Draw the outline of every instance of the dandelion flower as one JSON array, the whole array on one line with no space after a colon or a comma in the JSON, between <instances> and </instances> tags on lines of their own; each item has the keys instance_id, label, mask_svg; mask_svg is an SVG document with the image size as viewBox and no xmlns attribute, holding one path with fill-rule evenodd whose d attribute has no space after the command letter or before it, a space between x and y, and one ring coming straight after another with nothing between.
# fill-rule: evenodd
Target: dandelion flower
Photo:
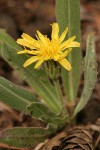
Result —
<instances>
[{"instance_id":1,"label":"dandelion flower","mask_svg":"<svg viewBox=\"0 0 100 150\"><path fill-rule=\"evenodd\" d=\"M30 59L29 57L23 65L25 67L26 67L35 62L36 63L34 67L35 69L41 66L41 64L45 61L47 61L52 60L57 62L66 69L69 70L71 69L71 65L66 58L66 57L71 51L74 47L80 47L80 43L75 41L76 36L74 36L68 39L69 40L64 40L68 31L68 28L66 27L63 33L59 36L59 28L58 23L53 23L52 26L51 40L46 36L42 34L38 31L37 32L37 36L36 34L37 40L33 38L27 34L23 33L22 36L22 38L19 38L16 42L24 47L24 50L17 52L17 54L22 54L27 53L25 54L30 54Z\"/></svg>"}]
</instances>

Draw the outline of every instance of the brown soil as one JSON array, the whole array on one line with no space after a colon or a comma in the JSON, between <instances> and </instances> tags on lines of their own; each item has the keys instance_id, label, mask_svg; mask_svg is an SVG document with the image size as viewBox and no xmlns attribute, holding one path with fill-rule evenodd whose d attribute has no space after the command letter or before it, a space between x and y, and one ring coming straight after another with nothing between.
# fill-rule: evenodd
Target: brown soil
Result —
<instances>
[{"instance_id":1,"label":"brown soil","mask_svg":"<svg viewBox=\"0 0 100 150\"><path fill-rule=\"evenodd\" d=\"M5 28L10 35L15 39L16 39L24 32L34 37L35 33L37 29L44 33L49 35L50 33L50 24L55 21L56 21L55 12L55 5L54 0L27 0L0 0L0 28ZM78 124L84 125L90 128L93 138L94 149L96 150L100 150L100 91L100 38L100 1L98 0L81 0L81 20L82 42L82 47L83 57L85 54L85 50L86 40L88 33L93 32L95 33L96 45L97 60L98 66L98 80L96 84L95 88L89 102L85 108L79 114L77 118ZM21 112L14 110L8 106L1 102L0 103L0 130L6 129L10 127L22 126L25 127L39 126L43 125L43 123L33 119L29 116L26 115ZM18 85L23 86L28 89L32 90L22 78L18 75L16 71L12 68L1 58L0 59L0 76L2 76L10 80ZM52 140L48 141L48 146L49 144L52 148L56 144L56 146L60 144L59 139L65 136L66 135L64 131L59 134ZM5 144L1 144L0 146L0 150L9 150L13 148L5 146ZM80 89L79 93L81 93L81 90L83 86L83 80L82 78L80 85ZM26 149L29 150L33 150L31 149ZM50 148L47 150L51 150ZM25 149L20 149L23 150Z\"/></svg>"}]
</instances>

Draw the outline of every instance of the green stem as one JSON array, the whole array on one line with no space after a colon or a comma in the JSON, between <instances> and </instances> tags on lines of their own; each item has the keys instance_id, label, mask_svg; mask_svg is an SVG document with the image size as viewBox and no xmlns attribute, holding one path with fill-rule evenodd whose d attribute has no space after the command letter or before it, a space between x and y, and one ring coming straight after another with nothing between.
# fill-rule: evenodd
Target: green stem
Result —
<instances>
[{"instance_id":1,"label":"green stem","mask_svg":"<svg viewBox=\"0 0 100 150\"><path fill-rule=\"evenodd\" d=\"M59 64L51 60L49 61L48 61L44 64L45 70L47 74L48 78L50 82L54 88L56 93L54 94L57 96L57 100L55 102L51 100L55 107L57 107L59 113L62 113L62 115L66 115L66 111L64 103L64 98L62 93L61 86L59 80L61 72L61 70L59 69L61 69L59 65L57 65Z\"/></svg>"},{"instance_id":2,"label":"green stem","mask_svg":"<svg viewBox=\"0 0 100 150\"><path fill-rule=\"evenodd\" d=\"M53 61L48 61L48 65L46 61L46 63L44 63L44 68L47 74L49 80L52 85L53 87L54 85L54 80L55 80L52 73L56 72L55 71L55 68L53 63L51 62ZM49 102L48 100L48 106L50 103L50 107L51 105L54 111L55 109L55 112L60 113L62 109L61 110L62 106L61 108L61 102L60 105L58 100L59 98L58 93L56 87L58 86L55 86L55 90L57 94L58 99L54 99L53 101L53 99ZM54 100L55 100L55 101L54 102Z\"/></svg>"},{"instance_id":3,"label":"green stem","mask_svg":"<svg viewBox=\"0 0 100 150\"><path fill-rule=\"evenodd\" d=\"M59 79L55 79L54 82L54 86L56 90L56 94L57 94L59 106L60 106L62 112L62 108L63 110L63 112L64 116L67 112L67 110L65 108L64 102L64 98L62 93L61 88L59 81Z\"/></svg>"}]
</instances>

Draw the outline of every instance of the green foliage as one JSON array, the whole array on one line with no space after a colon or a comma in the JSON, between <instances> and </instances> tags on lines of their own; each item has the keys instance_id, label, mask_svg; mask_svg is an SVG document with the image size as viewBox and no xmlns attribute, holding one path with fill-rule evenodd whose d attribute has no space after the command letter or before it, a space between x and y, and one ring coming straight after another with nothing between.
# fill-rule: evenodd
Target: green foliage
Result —
<instances>
[{"instance_id":1,"label":"green foliage","mask_svg":"<svg viewBox=\"0 0 100 150\"><path fill-rule=\"evenodd\" d=\"M28 110L30 114L34 117L43 121L48 124L52 124L56 129L56 130L62 127L62 125L63 127L66 121L67 121L66 116L64 117L63 118L62 113L58 114L58 115L51 111L47 106L43 104L38 102L33 102L35 103L30 104L30 106L28 106Z\"/></svg>"},{"instance_id":2,"label":"green foliage","mask_svg":"<svg viewBox=\"0 0 100 150\"><path fill-rule=\"evenodd\" d=\"M96 55L95 48L94 39L94 35L92 34L91 33L88 37L87 41L86 54L85 58L84 59L84 77L85 79L83 92L79 102L76 107L74 111L74 117L76 116L78 112L82 110L88 102L94 88L96 83L97 77L97 70Z\"/></svg>"},{"instance_id":3,"label":"green foliage","mask_svg":"<svg viewBox=\"0 0 100 150\"><path fill-rule=\"evenodd\" d=\"M56 14L58 23L60 27L60 32L61 34L64 30L66 26L67 26L69 30L68 32L68 36L65 38L68 38L75 35L77 37L76 40L80 42L80 11L79 0L56 0ZM69 72L67 72L64 68L62 72L64 86L67 97L69 101L73 101L76 97L77 95L78 87L80 79L81 71L81 53L80 48L74 48L67 58L69 58L68 59L72 66L72 70Z\"/></svg>"},{"instance_id":4,"label":"green foliage","mask_svg":"<svg viewBox=\"0 0 100 150\"><path fill-rule=\"evenodd\" d=\"M0 133L0 143L4 142L10 146L19 147L17 148L24 147L24 148L31 147L35 147L39 142L43 142L45 138L49 137L49 135L54 134L60 129L65 126L66 122L71 120L69 115L67 119L67 115L64 104L65 104L65 98L62 92L65 92L69 101L73 103L77 95L79 82L81 73L81 52L80 48L74 48L71 54L69 54L68 59L72 66L72 70L68 73L64 68L62 71L63 86L62 88L58 82L62 80L57 79L51 83L49 81L46 73L43 68L39 68L39 70L35 70L33 65L31 65L26 68L23 67L24 62L30 57L25 54L20 57L17 53L21 48L4 30L0 30L0 55L12 66L21 74L24 80L26 80L29 85L34 89L38 96L38 98L33 94L25 90L20 88L4 78L0 77L0 100L11 106L16 109L23 111L29 114L34 118L39 119L43 121L47 124L47 128L32 128L34 127L27 128L23 128L19 127L5 130ZM76 41L80 42L80 17L79 0L56 0L56 12L58 23L60 27L60 33L62 33L67 25L69 30L66 39L71 37L75 35L77 37ZM94 37L91 33L88 38L87 45L87 50L86 55L84 61L84 72L85 82L83 92L80 100L75 109L73 113L73 117L75 117L79 111L83 109L83 108L87 103L95 85L97 76L97 70L96 72L97 67L95 54ZM62 90L63 87L63 91Z\"/></svg>"},{"instance_id":5,"label":"green foliage","mask_svg":"<svg viewBox=\"0 0 100 150\"><path fill-rule=\"evenodd\" d=\"M4 29L0 29L0 48L4 41L5 41L10 45L13 47L15 47L17 49L21 49L21 48L15 41L12 37L8 35Z\"/></svg>"},{"instance_id":6,"label":"green foliage","mask_svg":"<svg viewBox=\"0 0 100 150\"><path fill-rule=\"evenodd\" d=\"M57 96L55 90L48 80L48 79L45 72L41 69L39 70L35 70L32 65L26 68L23 67L23 64L29 56L26 55L26 54L20 57L21 56L17 55L17 51L21 49L16 43L8 34L3 31L5 30L0 30L1 50L1 52L0 52L3 58L18 71L29 84L30 85L31 85L39 96L42 97L42 98L48 106L51 109L58 113L61 111L61 107L59 103L58 102Z\"/></svg>"},{"instance_id":7,"label":"green foliage","mask_svg":"<svg viewBox=\"0 0 100 150\"><path fill-rule=\"evenodd\" d=\"M48 126L50 127L44 128L37 128L29 127L31 128L23 127L19 127L5 130L0 133L0 143L4 143L10 145L8 146L13 146L19 148L35 147L39 142L43 142L45 138L46 139L50 133L54 132L55 131L51 128L53 127Z\"/></svg>"},{"instance_id":8,"label":"green foliage","mask_svg":"<svg viewBox=\"0 0 100 150\"><path fill-rule=\"evenodd\" d=\"M11 82L7 80L2 77L0 77L0 100L1 100L7 104L11 106L11 107L24 112L27 113L28 113L26 108L27 106L28 105L33 102L38 102L38 101L35 95L30 92L27 91L17 86Z\"/></svg>"}]
</instances>

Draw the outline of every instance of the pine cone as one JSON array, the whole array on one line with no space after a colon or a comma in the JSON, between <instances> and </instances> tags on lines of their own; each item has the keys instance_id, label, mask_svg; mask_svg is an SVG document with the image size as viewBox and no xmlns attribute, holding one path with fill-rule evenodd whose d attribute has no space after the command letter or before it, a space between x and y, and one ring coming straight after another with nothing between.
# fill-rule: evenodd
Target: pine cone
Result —
<instances>
[{"instance_id":1,"label":"pine cone","mask_svg":"<svg viewBox=\"0 0 100 150\"><path fill-rule=\"evenodd\" d=\"M64 139L61 144L59 148L57 149L60 150L93 150L92 139L92 137L89 131L89 129L87 129L87 128L83 126L78 126L80 127L75 127L70 130L68 136L65 138Z\"/></svg>"}]
</instances>

